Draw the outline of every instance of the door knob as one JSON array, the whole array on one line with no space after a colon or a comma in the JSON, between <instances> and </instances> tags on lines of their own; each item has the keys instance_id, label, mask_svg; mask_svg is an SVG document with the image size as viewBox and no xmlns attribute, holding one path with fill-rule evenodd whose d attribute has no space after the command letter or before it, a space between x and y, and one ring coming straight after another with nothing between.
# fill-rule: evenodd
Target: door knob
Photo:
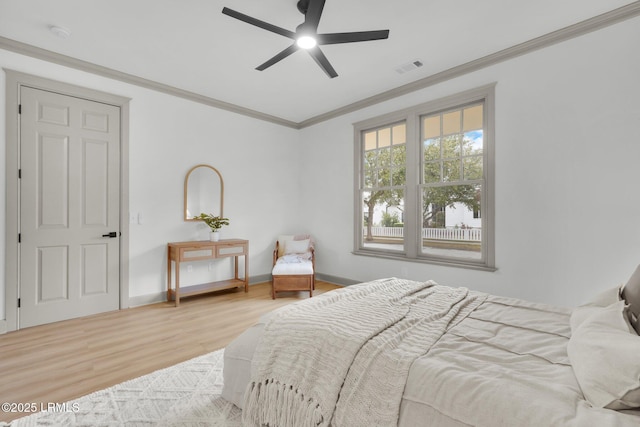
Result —
<instances>
[{"instance_id":1,"label":"door knob","mask_svg":"<svg viewBox=\"0 0 640 427\"><path fill-rule=\"evenodd\" d=\"M113 231L114 232L110 232L107 234L103 234L102 237L116 238L117 236L117 232Z\"/></svg>"}]
</instances>

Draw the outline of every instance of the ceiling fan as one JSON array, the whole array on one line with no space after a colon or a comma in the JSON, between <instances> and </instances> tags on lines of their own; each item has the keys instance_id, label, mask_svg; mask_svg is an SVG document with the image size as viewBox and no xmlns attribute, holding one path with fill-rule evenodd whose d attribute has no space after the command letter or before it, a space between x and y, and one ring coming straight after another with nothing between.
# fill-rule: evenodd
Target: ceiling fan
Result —
<instances>
[{"instance_id":1,"label":"ceiling fan","mask_svg":"<svg viewBox=\"0 0 640 427\"><path fill-rule=\"evenodd\" d=\"M301 48L306 49L314 60L330 78L337 77L337 73L321 50L318 46L323 45L357 42L385 39L389 37L389 30L318 34L317 30L324 6L326 0L301 0L297 2L297 9L306 16L304 22L297 27L295 32L287 30L225 7L223 8L222 13L229 16L271 32L293 39L294 43L255 69L262 71L287 57Z\"/></svg>"}]
</instances>

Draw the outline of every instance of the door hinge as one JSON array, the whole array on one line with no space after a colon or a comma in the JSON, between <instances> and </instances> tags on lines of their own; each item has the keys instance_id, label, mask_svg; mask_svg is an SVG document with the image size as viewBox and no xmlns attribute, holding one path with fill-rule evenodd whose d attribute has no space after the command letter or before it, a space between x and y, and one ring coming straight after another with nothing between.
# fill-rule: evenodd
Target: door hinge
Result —
<instances>
[{"instance_id":1,"label":"door hinge","mask_svg":"<svg viewBox=\"0 0 640 427\"><path fill-rule=\"evenodd\" d=\"M19 104L18 109L18 114L21 114L22 110L21 108L21 104Z\"/></svg>"},{"instance_id":2,"label":"door hinge","mask_svg":"<svg viewBox=\"0 0 640 427\"><path fill-rule=\"evenodd\" d=\"M21 179L21 169L19 169L18 172L18 178Z\"/></svg>"},{"instance_id":3,"label":"door hinge","mask_svg":"<svg viewBox=\"0 0 640 427\"><path fill-rule=\"evenodd\" d=\"M21 306L21 300L22 299L18 298L17 305L18 308L22 307Z\"/></svg>"},{"instance_id":4,"label":"door hinge","mask_svg":"<svg viewBox=\"0 0 640 427\"><path fill-rule=\"evenodd\" d=\"M18 236L18 243L21 243L21 233L19 233Z\"/></svg>"}]
</instances>

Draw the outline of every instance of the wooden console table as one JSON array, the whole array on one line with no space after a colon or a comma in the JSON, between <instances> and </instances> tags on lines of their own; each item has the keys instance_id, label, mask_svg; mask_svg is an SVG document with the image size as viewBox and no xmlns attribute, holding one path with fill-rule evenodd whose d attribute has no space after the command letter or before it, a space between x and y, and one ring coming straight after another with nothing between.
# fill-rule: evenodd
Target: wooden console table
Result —
<instances>
[{"instance_id":1,"label":"wooden console table","mask_svg":"<svg viewBox=\"0 0 640 427\"><path fill-rule=\"evenodd\" d=\"M248 240L234 239L225 239L218 241L196 241L168 243L167 276L167 301L175 300L175 307L179 306L180 298L195 295L244 286L244 291L248 292L249 277L248 272ZM217 259L235 256L234 265L235 274L233 279L212 282L180 288L180 263ZM244 277L239 279L238 270L238 256L244 256ZM175 289L172 289L172 260L175 264Z\"/></svg>"}]
</instances>

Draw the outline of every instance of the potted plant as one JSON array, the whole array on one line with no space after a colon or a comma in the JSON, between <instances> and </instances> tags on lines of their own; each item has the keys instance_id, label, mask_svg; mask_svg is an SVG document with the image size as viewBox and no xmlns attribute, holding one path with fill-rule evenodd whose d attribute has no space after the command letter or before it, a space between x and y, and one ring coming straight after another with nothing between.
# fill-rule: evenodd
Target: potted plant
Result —
<instances>
[{"instance_id":1,"label":"potted plant","mask_svg":"<svg viewBox=\"0 0 640 427\"><path fill-rule=\"evenodd\" d=\"M221 216L215 216L211 214L202 213L194 218L199 219L206 223L211 229L210 240L213 241L218 241L220 237L219 229L224 225L229 225L229 219Z\"/></svg>"}]
</instances>

